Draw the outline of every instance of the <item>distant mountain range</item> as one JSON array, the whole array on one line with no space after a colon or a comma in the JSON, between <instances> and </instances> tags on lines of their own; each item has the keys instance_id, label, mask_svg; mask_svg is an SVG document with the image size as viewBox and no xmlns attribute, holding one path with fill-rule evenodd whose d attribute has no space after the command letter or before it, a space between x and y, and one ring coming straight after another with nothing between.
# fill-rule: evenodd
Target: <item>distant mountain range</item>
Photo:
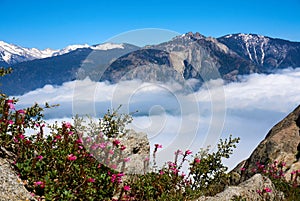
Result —
<instances>
[{"instance_id":1,"label":"distant mountain range","mask_svg":"<svg viewBox=\"0 0 300 201\"><path fill-rule=\"evenodd\" d=\"M116 48L120 48L123 49L123 46L120 44L116 44L108 43L90 46L86 44L82 45L71 45L59 50L53 50L49 48L48 48L44 50L40 50L36 48L26 48L22 47L12 44L5 43L4 41L0 41L0 61L2 65L3 66L7 66L26 61L29 61L37 59L41 59L56 56L65 54L78 49L87 48L94 50L107 50Z\"/></svg>"},{"instance_id":2,"label":"distant mountain range","mask_svg":"<svg viewBox=\"0 0 300 201\"><path fill-rule=\"evenodd\" d=\"M69 46L61 50L40 50L33 48L23 48L18 46L0 42L0 65L5 67L10 66L15 70L12 74L0 79L0 83L2 83L1 90L10 95L19 95L35 89L40 88L47 84L60 85L64 82L79 79L83 79L88 76L93 80L98 81L102 81L107 80L113 83L123 80L136 78L148 81L154 80L163 81L173 80L182 81L193 78L203 82L211 79L222 78L226 81L234 81L238 80L238 75L243 75L253 73L271 73L278 69L300 67L300 42L292 42L285 40L272 38L255 34L231 34L218 38L206 37L198 33L189 32L185 34L178 36L169 41L156 45L152 45L141 48L130 44L118 44L106 43L92 46L84 45L77 45Z\"/></svg>"}]
</instances>

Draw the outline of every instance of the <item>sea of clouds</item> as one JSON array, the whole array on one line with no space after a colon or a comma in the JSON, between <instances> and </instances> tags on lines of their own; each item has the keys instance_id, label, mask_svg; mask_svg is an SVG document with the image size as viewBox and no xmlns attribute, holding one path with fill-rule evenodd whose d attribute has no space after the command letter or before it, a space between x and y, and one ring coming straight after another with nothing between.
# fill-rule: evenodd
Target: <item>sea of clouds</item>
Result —
<instances>
[{"instance_id":1,"label":"sea of clouds","mask_svg":"<svg viewBox=\"0 0 300 201\"><path fill-rule=\"evenodd\" d=\"M173 153L178 149L190 149L195 153L202 147L209 145L214 146L220 138L225 138L232 134L235 138L240 136L241 140L231 159L224 161L231 169L239 162L247 158L272 127L300 104L300 68L282 70L270 75L260 74L253 74L241 77L239 82L225 84L220 80L215 80L207 83L198 90L194 91L175 82L171 83L152 83L136 80L119 82L118 84L110 84L106 82L94 82L88 79L77 81L67 82L60 86L54 86L48 85L19 97L19 107L27 107L36 102L40 104L47 102L51 104L61 104L56 108L50 109L45 112L47 121L51 123L57 121L72 121L72 116L76 114L88 114L93 116L100 117L110 108L117 108L122 105L119 112L124 113L135 112L133 123L128 127L147 133L149 139L152 146L156 143L162 144L163 148L159 153L160 162L173 159ZM190 80L188 84L192 85L197 84L196 80Z\"/></svg>"}]
</instances>

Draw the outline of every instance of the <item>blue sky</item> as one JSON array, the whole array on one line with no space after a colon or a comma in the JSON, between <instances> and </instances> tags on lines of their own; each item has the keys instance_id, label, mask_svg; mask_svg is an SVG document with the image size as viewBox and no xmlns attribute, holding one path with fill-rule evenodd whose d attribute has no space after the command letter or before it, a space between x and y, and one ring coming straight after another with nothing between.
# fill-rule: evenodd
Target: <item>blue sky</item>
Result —
<instances>
[{"instance_id":1,"label":"blue sky","mask_svg":"<svg viewBox=\"0 0 300 201\"><path fill-rule=\"evenodd\" d=\"M217 37L231 33L256 33L273 37L282 38L294 41L300 41L300 0L294 0L279 1L271 0L254 0L250 1L236 0L219 1L215 0L205 1L196 0L192 1L156 0L140 1L105 1L87 0L83 1L75 0L0 0L0 40L26 47L35 47L43 49L49 47L54 49L61 48L71 44L82 44L87 43L91 45L101 43L114 36L130 30L149 28L155 28L166 29L181 33L185 33L189 31L198 32L206 36L210 36Z\"/></svg>"}]
</instances>

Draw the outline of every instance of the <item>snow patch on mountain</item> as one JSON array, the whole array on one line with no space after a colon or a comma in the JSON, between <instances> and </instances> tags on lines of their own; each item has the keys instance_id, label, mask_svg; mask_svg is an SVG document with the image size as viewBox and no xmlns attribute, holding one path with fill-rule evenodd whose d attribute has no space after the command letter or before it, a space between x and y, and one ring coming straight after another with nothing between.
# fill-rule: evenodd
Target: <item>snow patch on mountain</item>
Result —
<instances>
[{"instance_id":1,"label":"snow patch on mountain","mask_svg":"<svg viewBox=\"0 0 300 201\"><path fill-rule=\"evenodd\" d=\"M225 36L225 38L229 38L233 37L234 39L243 41L244 45L244 47L247 53L250 60L255 62L258 64L263 65L265 57L265 53L264 48L268 43L270 39L267 37L261 35L255 34L249 34L239 33L241 34L236 34L232 35L232 34Z\"/></svg>"},{"instance_id":2,"label":"snow patch on mountain","mask_svg":"<svg viewBox=\"0 0 300 201\"><path fill-rule=\"evenodd\" d=\"M52 55L52 56L56 56L68 53L77 49L82 48L87 48L91 47L87 44L82 44L84 45L70 45L65 48L64 48L60 50L59 50Z\"/></svg>"},{"instance_id":3,"label":"snow patch on mountain","mask_svg":"<svg viewBox=\"0 0 300 201\"><path fill-rule=\"evenodd\" d=\"M117 48L122 49L124 49L124 44L119 44L107 43L91 46L87 44L79 45L70 45L62 49L54 50L49 48L42 50L40 50L36 48L26 48L12 44L7 43L3 41L0 41L0 61L3 61L10 65L21 62L51 57L65 54L78 49L83 48L89 48L95 50L108 50Z\"/></svg>"},{"instance_id":4,"label":"snow patch on mountain","mask_svg":"<svg viewBox=\"0 0 300 201\"><path fill-rule=\"evenodd\" d=\"M97 45L89 47L94 50L103 50L118 49L124 49L124 45L122 44L106 43Z\"/></svg>"}]
</instances>

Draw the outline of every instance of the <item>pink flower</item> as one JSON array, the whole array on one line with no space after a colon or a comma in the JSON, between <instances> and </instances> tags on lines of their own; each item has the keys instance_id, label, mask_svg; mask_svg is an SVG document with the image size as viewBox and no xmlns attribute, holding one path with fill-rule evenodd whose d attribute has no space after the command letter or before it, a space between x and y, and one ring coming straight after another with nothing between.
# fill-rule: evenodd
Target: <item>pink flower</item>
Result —
<instances>
[{"instance_id":1,"label":"pink flower","mask_svg":"<svg viewBox=\"0 0 300 201\"><path fill-rule=\"evenodd\" d=\"M118 173L117 176L119 177L123 177L125 175L122 171L121 173Z\"/></svg>"},{"instance_id":2,"label":"pink flower","mask_svg":"<svg viewBox=\"0 0 300 201\"><path fill-rule=\"evenodd\" d=\"M245 171L247 169L243 167L239 169L242 171Z\"/></svg>"},{"instance_id":3,"label":"pink flower","mask_svg":"<svg viewBox=\"0 0 300 201\"><path fill-rule=\"evenodd\" d=\"M176 167L176 164L170 161L167 162L170 168Z\"/></svg>"},{"instance_id":4,"label":"pink flower","mask_svg":"<svg viewBox=\"0 0 300 201\"><path fill-rule=\"evenodd\" d=\"M45 124L39 125L41 124L37 123L34 125L37 127L45 127Z\"/></svg>"},{"instance_id":5,"label":"pink flower","mask_svg":"<svg viewBox=\"0 0 300 201\"><path fill-rule=\"evenodd\" d=\"M109 150L109 154L113 155L114 153L114 151L113 150Z\"/></svg>"},{"instance_id":6,"label":"pink flower","mask_svg":"<svg viewBox=\"0 0 300 201\"><path fill-rule=\"evenodd\" d=\"M189 155L193 153L192 152L191 150L186 150L185 155Z\"/></svg>"},{"instance_id":7,"label":"pink flower","mask_svg":"<svg viewBox=\"0 0 300 201\"><path fill-rule=\"evenodd\" d=\"M11 125L15 123L11 120L9 120L8 123L9 124Z\"/></svg>"},{"instance_id":8,"label":"pink flower","mask_svg":"<svg viewBox=\"0 0 300 201\"><path fill-rule=\"evenodd\" d=\"M179 171L177 168L175 168L172 170L175 175L177 175Z\"/></svg>"},{"instance_id":9,"label":"pink flower","mask_svg":"<svg viewBox=\"0 0 300 201\"><path fill-rule=\"evenodd\" d=\"M44 188L45 187L45 183L41 181L36 181L38 182L34 182L34 186L37 187Z\"/></svg>"},{"instance_id":10,"label":"pink flower","mask_svg":"<svg viewBox=\"0 0 300 201\"><path fill-rule=\"evenodd\" d=\"M129 162L130 160L130 158L124 158L124 162Z\"/></svg>"},{"instance_id":11,"label":"pink flower","mask_svg":"<svg viewBox=\"0 0 300 201\"><path fill-rule=\"evenodd\" d=\"M105 143L100 143L99 147L102 149L106 148L107 144Z\"/></svg>"},{"instance_id":12,"label":"pink flower","mask_svg":"<svg viewBox=\"0 0 300 201\"><path fill-rule=\"evenodd\" d=\"M163 175L164 173L163 169L162 171L161 169L159 172L160 175Z\"/></svg>"},{"instance_id":13,"label":"pink flower","mask_svg":"<svg viewBox=\"0 0 300 201\"><path fill-rule=\"evenodd\" d=\"M269 188L267 187L266 186L263 190L268 193L271 192L273 191Z\"/></svg>"},{"instance_id":14,"label":"pink flower","mask_svg":"<svg viewBox=\"0 0 300 201\"><path fill-rule=\"evenodd\" d=\"M83 143L82 138L80 138L76 140L75 143L78 144L82 144Z\"/></svg>"},{"instance_id":15,"label":"pink flower","mask_svg":"<svg viewBox=\"0 0 300 201\"><path fill-rule=\"evenodd\" d=\"M122 151L126 149L126 146L122 145L121 144L121 148L120 148Z\"/></svg>"},{"instance_id":16,"label":"pink flower","mask_svg":"<svg viewBox=\"0 0 300 201\"><path fill-rule=\"evenodd\" d=\"M94 183L95 181L95 179L93 178L88 178L87 181L89 183Z\"/></svg>"},{"instance_id":17,"label":"pink flower","mask_svg":"<svg viewBox=\"0 0 300 201\"><path fill-rule=\"evenodd\" d=\"M69 135L73 135L75 133L73 131L69 131L68 133Z\"/></svg>"},{"instance_id":18,"label":"pink flower","mask_svg":"<svg viewBox=\"0 0 300 201\"><path fill-rule=\"evenodd\" d=\"M117 169L117 165L116 164L112 164L110 167L113 169Z\"/></svg>"},{"instance_id":19,"label":"pink flower","mask_svg":"<svg viewBox=\"0 0 300 201\"><path fill-rule=\"evenodd\" d=\"M77 158L75 155L71 154L70 153L67 157L67 159L71 161L75 161Z\"/></svg>"},{"instance_id":20,"label":"pink flower","mask_svg":"<svg viewBox=\"0 0 300 201\"><path fill-rule=\"evenodd\" d=\"M162 145L160 144L155 144L155 148L157 149L158 148L162 148Z\"/></svg>"},{"instance_id":21,"label":"pink flower","mask_svg":"<svg viewBox=\"0 0 300 201\"><path fill-rule=\"evenodd\" d=\"M117 176L114 174L112 174L111 177L111 182L114 183Z\"/></svg>"},{"instance_id":22,"label":"pink flower","mask_svg":"<svg viewBox=\"0 0 300 201\"><path fill-rule=\"evenodd\" d=\"M113 142L114 147L115 146L118 146L120 143L121 142L117 139L116 138Z\"/></svg>"},{"instance_id":23,"label":"pink flower","mask_svg":"<svg viewBox=\"0 0 300 201\"><path fill-rule=\"evenodd\" d=\"M131 189L129 185L126 185L122 188L126 191L130 191Z\"/></svg>"},{"instance_id":24,"label":"pink flower","mask_svg":"<svg viewBox=\"0 0 300 201\"><path fill-rule=\"evenodd\" d=\"M177 152L176 150L174 154L177 155L183 154L183 152L182 151L178 149Z\"/></svg>"},{"instance_id":25,"label":"pink flower","mask_svg":"<svg viewBox=\"0 0 300 201\"><path fill-rule=\"evenodd\" d=\"M42 157L44 156L41 155L37 156L37 158L38 160L42 160L44 158Z\"/></svg>"},{"instance_id":26,"label":"pink flower","mask_svg":"<svg viewBox=\"0 0 300 201\"><path fill-rule=\"evenodd\" d=\"M71 123L69 122L65 122L64 125L66 128L71 128Z\"/></svg>"},{"instance_id":27,"label":"pink flower","mask_svg":"<svg viewBox=\"0 0 300 201\"><path fill-rule=\"evenodd\" d=\"M15 108L14 104L12 103L8 103L9 106L11 110L14 110Z\"/></svg>"},{"instance_id":28,"label":"pink flower","mask_svg":"<svg viewBox=\"0 0 300 201\"><path fill-rule=\"evenodd\" d=\"M23 134L19 134L18 137L18 138L23 140L25 137Z\"/></svg>"},{"instance_id":29,"label":"pink flower","mask_svg":"<svg viewBox=\"0 0 300 201\"><path fill-rule=\"evenodd\" d=\"M54 137L58 140L61 140L63 138L59 135L58 135Z\"/></svg>"},{"instance_id":30,"label":"pink flower","mask_svg":"<svg viewBox=\"0 0 300 201\"><path fill-rule=\"evenodd\" d=\"M261 164L259 164L258 168L263 169L265 166Z\"/></svg>"},{"instance_id":31,"label":"pink flower","mask_svg":"<svg viewBox=\"0 0 300 201\"><path fill-rule=\"evenodd\" d=\"M17 111L19 114L25 114L25 110L21 109Z\"/></svg>"},{"instance_id":32,"label":"pink flower","mask_svg":"<svg viewBox=\"0 0 300 201\"><path fill-rule=\"evenodd\" d=\"M91 142L92 138L91 140L91 137L87 137L86 140L87 143Z\"/></svg>"},{"instance_id":33,"label":"pink flower","mask_svg":"<svg viewBox=\"0 0 300 201\"><path fill-rule=\"evenodd\" d=\"M198 158L196 158L195 157L194 162L198 164L199 163L202 161Z\"/></svg>"},{"instance_id":34,"label":"pink flower","mask_svg":"<svg viewBox=\"0 0 300 201\"><path fill-rule=\"evenodd\" d=\"M96 150L99 146L98 144L94 143L91 147L92 150Z\"/></svg>"}]
</instances>

